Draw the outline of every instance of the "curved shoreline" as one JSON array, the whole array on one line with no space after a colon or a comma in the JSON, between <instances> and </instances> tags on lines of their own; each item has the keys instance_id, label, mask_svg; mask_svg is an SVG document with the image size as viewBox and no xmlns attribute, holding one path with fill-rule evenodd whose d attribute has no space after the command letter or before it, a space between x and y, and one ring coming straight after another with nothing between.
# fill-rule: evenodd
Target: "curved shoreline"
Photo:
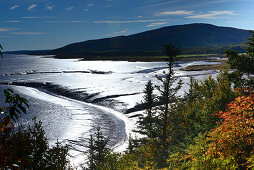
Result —
<instances>
[{"instance_id":1,"label":"curved shoreline","mask_svg":"<svg viewBox=\"0 0 254 170\"><path fill-rule=\"evenodd\" d=\"M21 93L24 93L28 96L40 98L41 92L42 94L44 93L53 97L54 97L69 101L83 105L87 106L85 107L90 107L102 110L105 114L107 114L113 118L118 120L116 124L116 128L111 130L118 130L113 133L111 132L109 133L114 134L117 136L117 142L114 141L110 146L113 150L117 152L121 152L125 150L127 148L128 144L128 139L129 135L132 131L133 127L133 124L124 114L109 108L90 103L85 103L87 102L77 100L70 98L64 96L54 95L51 94L36 88L32 87L20 86L16 86L18 87L25 88L33 91L36 95L28 94L23 91L23 92L21 90ZM83 155L79 155L78 157L74 158L73 158L72 162L78 162L76 161L81 159L79 158L82 157L83 159ZM78 159L77 160L73 160L76 159ZM120 135L118 134L121 133ZM89 135L91 134L86 134Z\"/></svg>"},{"instance_id":2,"label":"curved shoreline","mask_svg":"<svg viewBox=\"0 0 254 170\"><path fill-rule=\"evenodd\" d=\"M124 107L116 107L116 105L120 103L119 102L113 98L115 98L123 96L128 96L140 94L141 93L128 93L113 95L104 96L100 96L100 92L92 93L88 93L84 90L80 91L80 89L74 90L69 89L59 85L47 82L30 82L26 81L24 82L20 82L16 81L18 82L0 82L0 84L5 85L10 85L28 87L34 88L42 91L49 94L54 95L64 96L64 97L84 102L102 106L109 108L106 106L110 106L110 107L119 112L125 113L128 109L123 106Z\"/></svg>"}]
</instances>

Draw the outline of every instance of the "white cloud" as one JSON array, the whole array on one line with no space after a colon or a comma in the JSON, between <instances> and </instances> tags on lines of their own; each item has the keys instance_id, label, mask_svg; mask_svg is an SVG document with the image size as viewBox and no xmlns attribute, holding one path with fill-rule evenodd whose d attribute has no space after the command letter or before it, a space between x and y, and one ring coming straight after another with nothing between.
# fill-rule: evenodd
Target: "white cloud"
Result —
<instances>
[{"instance_id":1,"label":"white cloud","mask_svg":"<svg viewBox=\"0 0 254 170\"><path fill-rule=\"evenodd\" d=\"M180 2L178 1L183 1L181 0L169 0L165 1L161 0L152 0L149 2L148 0L148 3L144 6L141 8L159 8L163 7L172 6L174 4Z\"/></svg>"},{"instance_id":2,"label":"white cloud","mask_svg":"<svg viewBox=\"0 0 254 170\"><path fill-rule=\"evenodd\" d=\"M46 9L49 10L54 10L52 9L56 6L52 5L50 6L46 6Z\"/></svg>"},{"instance_id":3,"label":"white cloud","mask_svg":"<svg viewBox=\"0 0 254 170\"><path fill-rule=\"evenodd\" d=\"M48 33L40 32L11 32L11 34L16 35L41 35L46 34Z\"/></svg>"},{"instance_id":4,"label":"white cloud","mask_svg":"<svg viewBox=\"0 0 254 170\"><path fill-rule=\"evenodd\" d=\"M38 6L34 4L33 4L31 5L27 8L29 11L36 10L34 9Z\"/></svg>"},{"instance_id":5,"label":"white cloud","mask_svg":"<svg viewBox=\"0 0 254 170\"><path fill-rule=\"evenodd\" d=\"M77 20L68 20L66 21L45 21L43 22L50 23L87 23L87 21Z\"/></svg>"},{"instance_id":6,"label":"white cloud","mask_svg":"<svg viewBox=\"0 0 254 170\"><path fill-rule=\"evenodd\" d=\"M94 23L101 23L114 24L129 23L142 23L149 22L153 22L166 21L163 19L155 19L153 20L132 20L118 21L111 20L99 21L94 21Z\"/></svg>"},{"instance_id":7,"label":"white cloud","mask_svg":"<svg viewBox=\"0 0 254 170\"><path fill-rule=\"evenodd\" d=\"M6 21L9 23L18 23L22 21L15 20Z\"/></svg>"},{"instance_id":8,"label":"white cloud","mask_svg":"<svg viewBox=\"0 0 254 170\"><path fill-rule=\"evenodd\" d=\"M147 27L151 27L163 25L168 23L166 22L154 22L156 23L152 23L146 26Z\"/></svg>"},{"instance_id":9,"label":"white cloud","mask_svg":"<svg viewBox=\"0 0 254 170\"><path fill-rule=\"evenodd\" d=\"M35 19L40 17L22 17L20 18L27 19Z\"/></svg>"},{"instance_id":10,"label":"white cloud","mask_svg":"<svg viewBox=\"0 0 254 170\"><path fill-rule=\"evenodd\" d=\"M193 11L179 10L175 11L168 11L160 12L153 15L159 16L163 16L176 15L191 15L195 12Z\"/></svg>"},{"instance_id":11,"label":"white cloud","mask_svg":"<svg viewBox=\"0 0 254 170\"><path fill-rule=\"evenodd\" d=\"M232 16L237 14L234 13L234 11L230 11L224 10L226 11L211 11L205 14L198 14L190 16L185 17L185 18L200 19L214 19L219 16L228 15Z\"/></svg>"},{"instance_id":12,"label":"white cloud","mask_svg":"<svg viewBox=\"0 0 254 170\"><path fill-rule=\"evenodd\" d=\"M124 30L118 32L114 32L109 34L104 35L106 36L117 36L122 35L127 32L128 32L128 29L124 29Z\"/></svg>"},{"instance_id":13,"label":"white cloud","mask_svg":"<svg viewBox=\"0 0 254 170\"><path fill-rule=\"evenodd\" d=\"M71 6L65 9L68 11L70 11L75 7Z\"/></svg>"},{"instance_id":14,"label":"white cloud","mask_svg":"<svg viewBox=\"0 0 254 170\"><path fill-rule=\"evenodd\" d=\"M49 16L29 16L25 17L20 17L23 19L33 19L46 18L57 18L59 17Z\"/></svg>"},{"instance_id":15,"label":"white cloud","mask_svg":"<svg viewBox=\"0 0 254 170\"><path fill-rule=\"evenodd\" d=\"M90 10L86 8L86 9L83 10L87 12L89 11L90 11Z\"/></svg>"},{"instance_id":16,"label":"white cloud","mask_svg":"<svg viewBox=\"0 0 254 170\"><path fill-rule=\"evenodd\" d=\"M6 32L10 30L7 28L1 28L0 26L0 32Z\"/></svg>"},{"instance_id":17,"label":"white cloud","mask_svg":"<svg viewBox=\"0 0 254 170\"><path fill-rule=\"evenodd\" d=\"M6 32L15 30L19 30L19 28L6 28L0 27L0 32Z\"/></svg>"},{"instance_id":18,"label":"white cloud","mask_svg":"<svg viewBox=\"0 0 254 170\"><path fill-rule=\"evenodd\" d=\"M249 20L244 20L230 21L225 21L228 23L235 23L240 24L238 23L243 24L250 24L254 23L254 20L247 19Z\"/></svg>"},{"instance_id":19,"label":"white cloud","mask_svg":"<svg viewBox=\"0 0 254 170\"><path fill-rule=\"evenodd\" d=\"M20 6L17 5L12 6L11 8L8 9L13 10L14 10Z\"/></svg>"},{"instance_id":20,"label":"white cloud","mask_svg":"<svg viewBox=\"0 0 254 170\"><path fill-rule=\"evenodd\" d=\"M217 0L213 1L209 1L209 3L222 3L230 1L231 0Z\"/></svg>"},{"instance_id":21,"label":"white cloud","mask_svg":"<svg viewBox=\"0 0 254 170\"><path fill-rule=\"evenodd\" d=\"M88 5L87 3L87 7L90 7L94 5L93 3L89 3Z\"/></svg>"}]
</instances>

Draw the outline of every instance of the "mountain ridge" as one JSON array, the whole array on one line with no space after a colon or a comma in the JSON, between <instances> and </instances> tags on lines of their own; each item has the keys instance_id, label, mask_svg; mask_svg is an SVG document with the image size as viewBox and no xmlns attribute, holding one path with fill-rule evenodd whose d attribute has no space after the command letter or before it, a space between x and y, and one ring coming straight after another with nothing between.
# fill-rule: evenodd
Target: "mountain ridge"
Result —
<instances>
[{"instance_id":1,"label":"mountain ridge","mask_svg":"<svg viewBox=\"0 0 254 170\"><path fill-rule=\"evenodd\" d=\"M163 55L162 50L164 45L170 43L182 49L184 53L192 54L197 53L203 53L207 52L212 53L223 53L226 48L233 48L240 52L244 49L241 45L251 36L251 33L247 30L230 27L217 26L215 25L204 23L193 23L189 24L168 26L156 29L125 36L116 36L116 37L88 40L80 42L72 43L62 47L47 51L41 50L41 54L61 56L64 58L88 58L92 59L99 56L103 57L126 56L159 56ZM36 51L28 51L27 54L36 54Z\"/></svg>"},{"instance_id":2,"label":"mountain ridge","mask_svg":"<svg viewBox=\"0 0 254 170\"><path fill-rule=\"evenodd\" d=\"M250 36L249 30L237 29L238 28L216 26L211 24L197 23L192 24L178 25L164 27L139 33L126 36L118 36L110 38L106 38L93 40L89 40L70 44L63 47L52 50L53 54L57 55L61 54L84 55L90 55L101 53L101 55L110 51L113 52L118 53L130 51L143 51L157 52L161 51L164 45L170 43L176 46L184 49L189 48L199 47L214 46L226 46L230 45L241 44L247 40Z\"/></svg>"}]
</instances>

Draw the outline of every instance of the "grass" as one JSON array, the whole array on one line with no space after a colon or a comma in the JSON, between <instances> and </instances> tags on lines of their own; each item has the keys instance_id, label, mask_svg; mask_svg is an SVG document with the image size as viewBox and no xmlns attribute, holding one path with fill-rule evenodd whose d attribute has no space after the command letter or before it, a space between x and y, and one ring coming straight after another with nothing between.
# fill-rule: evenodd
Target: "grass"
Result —
<instances>
[{"instance_id":1,"label":"grass","mask_svg":"<svg viewBox=\"0 0 254 170\"><path fill-rule=\"evenodd\" d=\"M180 70L187 71L201 71L212 70L216 70L220 68L221 68L221 64L214 64L212 65L197 65L189 66L185 68L184 68Z\"/></svg>"},{"instance_id":2,"label":"grass","mask_svg":"<svg viewBox=\"0 0 254 170\"><path fill-rule=\"evenodd\" d=\"M178 60L206 60L210 58L208 57L225 57L225 55L219 54L186 54L182 55L179 55L177 56ZM168 57L166 56L155 56L155 58L160 59L164 59Z\"/></svg>"},{"instance_id":3,"label":"grass","mask_svg":"<svg viewBox=\"0 0 254 170\"><path fill-rule=\"evenodd\" d=\"M218 70L222 68L223 67L227 67L227 64L225 60L216 60L222 63L218 64L214 64L202 65L194 65L188 66L185 68L184 68L180 70L187 71L201 71L214 70Z\"/></svg>"},{"instance_id":4,"label":"grass","mask_svg":"<svg viewBox=\"0 0 254 170\"><path fill-rule=\"evenodd\" d=\"M192 57L214 57L219 55L217 54L191 54L187 55L179 55L176 57L180 58L179 57L181 58Z\"/></svg>"}]
</instances>

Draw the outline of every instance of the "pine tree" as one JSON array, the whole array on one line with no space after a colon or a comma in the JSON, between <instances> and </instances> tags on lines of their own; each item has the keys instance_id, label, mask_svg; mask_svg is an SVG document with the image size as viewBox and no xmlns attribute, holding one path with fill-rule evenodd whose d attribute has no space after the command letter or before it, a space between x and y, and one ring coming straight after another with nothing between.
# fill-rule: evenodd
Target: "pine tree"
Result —
<instances>
[{"instance_id":1,"label":"pine tree","mask_svg":"<svg viewBox=\"0 0 254 170\"><path fill-rule=\"evenodd\" d=\"M230 80L235 84L235 87L242 87L246 86L249 87L253 87L254 85L254 79L252 76L248 76L254 74L254 66L253 68L254 62L254 31L251 31L252 35L245 44L246 46L245 51L246 49L246 54L240 54L236 51L230 50L226 50L226 52L225 52L228 58L228 63L231 67L233 69L237 69L230 73L229 76ZM248 75L247 78L247 80L245 76L242 75Z\"/></svg>"},{"instance_id":2,"label":"pine tree","mask_svg":"<svg viewBox=\"0 0 254 170\"><path fill-rule=\"evenodd\" d=\"M254 31L249 31L252 33L252 37L250 37L246 43L246 48L245 49L247 54L253 58L254 58Z\"/></svg>"},{"instance_id":3,"label":"pine tree","mask_svg":"<svg viewBox=\"0 0 254 170\"><path fill-rule=\"evenodd\" d=\"M161 128L162 130L161 138L164 149L166 149L166 142L168 135L167 129L169 125L169 120L171 115L173 114L174 106L176 103L177 99L176 94L181 87L182 83L180 79L176 86L172 84L176 82L176 78L172 75L174 75L173 68L173 63L176 57L176 56L180 54L180 48L175 48L172 44L166 45L165 45L165 53L167 57L166 61L168 68L168 72L162 72L165 74L162 76L157 76L157 80L161 81L162 85L158 86L156 86L159 92L160 92L159 101L161 102L159 120L160 118L162 126L161 124L160 130Z\"/></svg>"},{"instance_id":4,"label":"pine tree","mask_svg":"<svg viewBox=\"0 0 254 170\"><path fill-rule=\"evenodd\" d=\"M95 169L96 165L95 167L95 150L94 143L94 139L92 135L90 135L89 143L88 148L89 148L88 155L88 166L89 168L87 169Z\"/></svg>"},{"instance_id":5,"label":"pine tree","mask_svg":"<svg viewBox=\"0 0 254 170\"><path fill-rule=\"evenodd\" d=\"M156 119L154 115L155 114L154 111L155 113L153 106L154 108L155 98L156 96L153 94L154 88L152 83L150 79L147 83L143 92L145 93L142 103L145 109L144 114L145 115L140 116L138 122L137 121L139 130L136 132L138 132L145 135L149 138L155 138L156 136L156 131L155 127Z\"/></svg>"},{"instance_id":6,"label":"pine tree","mask_svg":"<svg viewBox=\"0 0 254 170\"><path fill-rule=\"evenodd\" d=\"M88 154L88 169L92 170L97 169L103 169L103 166L106 161L106 157L110 154L110 150L107 145L108 145L109 139L105 138L102 133L100 127L97 127L97 131L94 136L90 135L90 138L88 148L89 149Z\"/></svg>"},{"instance_id":7,"label":"pine tree","mask_svg":"<svg viewBox=\"0 0 254 170\"><path fill-rule=\"evenodd\" d=\"M133 136L129 135L128 144L128 146L125 152L126 153L134 153L136 149L140 146L140 140L139 139L135 139L131 137Z\"/></svg>"}]
</instances>

